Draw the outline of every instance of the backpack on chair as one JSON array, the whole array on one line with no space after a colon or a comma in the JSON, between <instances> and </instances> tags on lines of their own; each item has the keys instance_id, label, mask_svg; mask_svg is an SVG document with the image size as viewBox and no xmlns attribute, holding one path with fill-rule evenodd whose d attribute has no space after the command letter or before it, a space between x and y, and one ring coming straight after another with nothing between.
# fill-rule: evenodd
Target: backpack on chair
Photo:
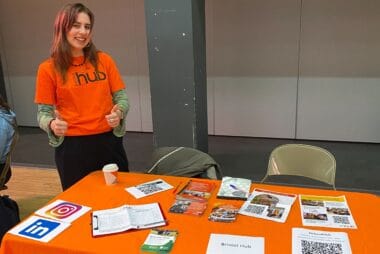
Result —
<instances>
[{"instance_id":1,"label":"backpack on chair","mask_svg":"<svg viewBox=\"0 0 380 254\"><path fill-rule=\"evenodd\" d=\"M183 147L161 147L156 149L153 153L152 166L146 173L154 174L169 175L178 176L193 177L197 177L213 179L222 179L222 173L219 164L209 155L205 153L193 148Z\"/></svg>"}]
</instances>

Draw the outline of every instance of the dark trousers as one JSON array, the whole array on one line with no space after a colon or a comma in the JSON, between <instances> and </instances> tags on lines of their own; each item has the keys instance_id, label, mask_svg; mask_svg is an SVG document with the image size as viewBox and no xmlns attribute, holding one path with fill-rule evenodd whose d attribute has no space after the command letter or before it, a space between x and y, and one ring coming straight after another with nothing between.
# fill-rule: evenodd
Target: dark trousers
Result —
<instances>
[{"instance_id":1,"label":"dark trousers","mask_svg":"<svg viewBox=\"0 0 380 254\"><path fill-rule=\"evenodd\" d=\"M6 175L4 184L6 184L9 180L11 177L11 169L10 167ZM1 175L4 169L5 165L5 163L0 163L0 175ZM0 187L2 187L1 185Z\"/></svg>"},{"instance_id":2,"label":"dark trousers","mask_svg":"<svg viewBox=\"0 0 380 254\"><path fill-rule=\"evenodd\" d=\"M128 172L128 161L126 153L123 146L123 137L116 137L112 132L102 133L102 134L83 136L66 136L62 144L55 149L55 160L57 167L63 190L65 190L91 172L98 170L101 170L104 165L110 163L115 163L119 166L119 171Z\"/></svg>"}]
</instances>

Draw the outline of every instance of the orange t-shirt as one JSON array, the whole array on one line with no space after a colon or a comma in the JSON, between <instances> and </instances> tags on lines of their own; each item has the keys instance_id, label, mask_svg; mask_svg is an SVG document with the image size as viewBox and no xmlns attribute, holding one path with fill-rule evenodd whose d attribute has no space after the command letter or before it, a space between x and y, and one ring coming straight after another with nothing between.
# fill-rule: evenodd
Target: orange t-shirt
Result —
<instances>
[{"instance_id":1,"label":"orange t-shirt","mask_svg":"<svg viewBox=\"0 0 380 254\"><path fill-rule=\"evenodd\" d=\"M52 59L49 59L40 64L37 75L35 98L35 103L42 104L55 105L61 116L68 124L67 136L74 136L98 134L106 132L112 129L106 121L105 116L110 113L113 106L112 93L116 92L125 88L125 85L114 62L110 56L103 52L98 52L99 61L98 66L98 72L87 60L85 64L77 66L70 66L67 72L66 81L64 84L60 74L55 69ZM76 64L83 62L84 57L74 57L73 61Z\"/></svg>"}]
</instances>

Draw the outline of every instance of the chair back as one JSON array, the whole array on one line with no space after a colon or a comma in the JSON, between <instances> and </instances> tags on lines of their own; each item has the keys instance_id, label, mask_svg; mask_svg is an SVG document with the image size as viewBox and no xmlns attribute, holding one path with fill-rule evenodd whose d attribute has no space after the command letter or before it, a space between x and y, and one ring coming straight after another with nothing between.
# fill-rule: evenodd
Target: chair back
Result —
<instances>
[{"instance_id":1,"label":"chair back","mask_svg":"<svg viewBox=\"0 0 380 254\"><path fill-rule=\"evenodd\" d=\"M15 148L15 146L18 140L19 136L18 128L17 123L14 123L13 125L14 131L10 148L8 153L6 156L6 161L3 170L1 171L0 178L0 190L8 189L7 188L7 186L5 184L7 174L10 169L11 163L11 157Z\"/></svg>"},{"instance_id":2,"label":"chair back","mask_svg":"<svg viewBox=\"0 0 380 254\"><path fill-rule=\"evenodd\" d=\"M329 184L335 189L335 184L336 162L334 156L328 151L320 147L302 144L285 144L274 149L271 154L269 159L267 172L262 181L263 183L268 176L277 175L291 175L307 177L316 180Z\"/></svg>"},{"instance_id":3,"label":"chair back","mask_svg":"<svg viewBox=\"0 0 380 254\"><path fill-rule=\"evenodd\" d=\"M146 173L166 175L182 176L189 177L199 177L213 179L221 179L222 175L220 167L218 163L208 154L193 148L183 147L159 147L153 152L152 161L152 166Z\"/></svg>"}]
</instances>

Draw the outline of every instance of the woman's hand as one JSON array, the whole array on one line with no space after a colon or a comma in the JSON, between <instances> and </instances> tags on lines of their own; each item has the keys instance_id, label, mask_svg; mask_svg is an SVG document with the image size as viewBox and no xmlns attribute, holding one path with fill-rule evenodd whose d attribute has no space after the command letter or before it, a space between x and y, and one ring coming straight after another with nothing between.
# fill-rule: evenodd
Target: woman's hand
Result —
<instances>
[{"instance_id":1,"label":"woman's hand","mask_svg":"<svg viewBox=\"0 0 380 254\"><path fill-rule=\"evenodd\" d=\"M120 110L118 105L114 105L112 109L110 114L106 115L105 117L110 127L114 128L118 126L120 123L121 118L122 120L122 114L121 110Z\"/></svg>"},{"instance_id":2,"label":"woman's hand","mask_svg":"<svg viewBox=\"0 0 380 254\"><path fill-rule=\"evenodd\" d=\"M53 131L56 136L64 136L67 130L68 126L67 122L62 119L58 111L56 110L55 109L55 114L56 118L51 121L50 124L50 129Z\"/></svg>"}]
</instances>

